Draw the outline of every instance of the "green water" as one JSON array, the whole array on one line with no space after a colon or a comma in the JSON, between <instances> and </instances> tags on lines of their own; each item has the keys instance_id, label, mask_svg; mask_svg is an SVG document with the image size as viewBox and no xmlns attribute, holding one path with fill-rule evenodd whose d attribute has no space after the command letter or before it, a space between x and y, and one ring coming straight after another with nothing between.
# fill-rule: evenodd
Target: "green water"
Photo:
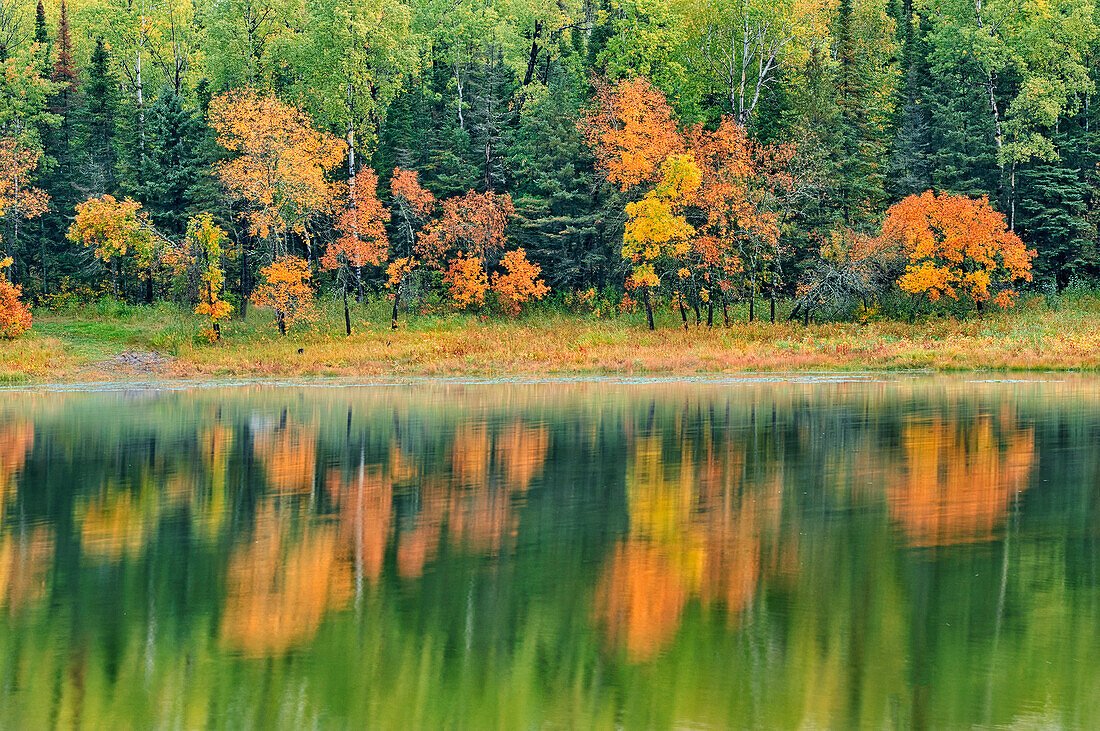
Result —
<instances>
[{"instance_id":1,"label":"green water","mask_svg":"<svg viewBox=\"0 0 1100 731\"><path fill-rule=\"evenodd\" d=\"M0 723L6 727L456 727L483 728L904 726L943 728L986 724L1100 728L1100 380L1069 376L1060 381L980 382L974 377L839 378L713 382L417 383L385 386L239 385L213 388L0 393Z\"/></svg>"}]
</instances>

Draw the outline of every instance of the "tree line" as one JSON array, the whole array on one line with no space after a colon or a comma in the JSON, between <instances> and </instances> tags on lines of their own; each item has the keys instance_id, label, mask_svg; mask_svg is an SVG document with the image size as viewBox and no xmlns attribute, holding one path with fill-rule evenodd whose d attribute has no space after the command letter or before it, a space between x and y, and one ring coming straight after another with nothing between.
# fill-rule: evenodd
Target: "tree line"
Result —
<instances>
[{"instance_id":1,"label":"tree line","mask_svg":"<svg viewBox=\"0 0 1100 731\"><path fill-rule=\"evenodd\" d=\"M274 309L280 329L308 313L317 290L355 299L388 293L395 326L401 307L438 301L467 310L491 306L510 314L553 291L569 303L604 302L606 311L671 306L685 324L727 318L730 303L747 302L750 319L763 299L774 319L776 297L794 301L789 317L848 317L862 311L1010 305L1018 285L1053 291L1100 276L1100 193L1094 96L1100 40L1093 1L795 0L698 3L681 0L452 1L154 2L4 0L0 5L0 243L6 278L0 301L44 304L109 294L133 301L183 300L210 318L213 338L225 318L253 303ZM29 318L24 309L4 320L13 333Z\"/></svg>"}]
</instances>

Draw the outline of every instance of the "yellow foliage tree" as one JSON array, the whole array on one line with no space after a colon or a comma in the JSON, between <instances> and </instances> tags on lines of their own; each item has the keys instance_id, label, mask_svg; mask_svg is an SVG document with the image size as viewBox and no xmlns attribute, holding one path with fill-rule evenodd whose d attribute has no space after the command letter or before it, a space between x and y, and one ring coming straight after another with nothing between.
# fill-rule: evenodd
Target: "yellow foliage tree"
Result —
<instances>
[{"instance_id":1,"label":"yellow foliage tree","mask_svg":"<svg viewBox=\"0 0 1100 731\"><path fill-rule=\"evenodd\" d=\"M683 207L693 200L701 184L701 173L691 153L670 155L660 165L661 177L659 183L640 200L626 205L627 221L624 236L622 256L634 264L629 284L642 291L649 329L654 329L650 291L661 283L655 267L661 260L683 258L691 249L691 240L696 231L683 215Z\"/></svg>"},{"instance_id":2,"label":"yellow foliage tree","mask_svg":"<svg viewBox=\"0 0 1100 731\"><path fill-rule=\"evenodd\" d=\"M332 211L338 200L337 189L326 174L340 164L345 155L345 143L334 135L314 129L309 118L297 108L279 101L273 94L258 94L250 89L214 98L210 106L210 125L216 130L218 143L234 157L215 166L217 175L230 196L245 203L247 210L242 214L252 235L269 242L269 257L274 260L286 254L288 236L292 233L300 237L308 247L311 243L309 223L319 213Z\"/></svg>"}]
</instances>

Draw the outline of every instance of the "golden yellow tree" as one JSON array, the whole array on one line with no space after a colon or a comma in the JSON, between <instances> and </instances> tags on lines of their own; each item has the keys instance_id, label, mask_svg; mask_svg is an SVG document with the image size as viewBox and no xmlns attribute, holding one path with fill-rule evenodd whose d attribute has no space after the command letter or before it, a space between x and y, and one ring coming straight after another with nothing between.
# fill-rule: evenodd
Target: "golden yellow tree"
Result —
<instances>
[{"instance_id":1,"label":"golden yellow tree","mask_svg":"<svg viewBox=\"0 0 1100 731\"><path fill-rule=\"evenodd\" d=\"M342 162L345 152L345 143L331 134L315 129L306 115L297 108L279 101L274 95L244 90L213 98L210 107L209 122L217 133L217 141L232 157L216 166L217 175L229 195L247 206L241 217L248 222L250 234L269 243L268 260L277 260L289 251L288 240L291 234L297 235L308 248L312 242L310 225L316 214L334 211L339 199L336 185L326 175Z\"/></svg>"}]
</instances>

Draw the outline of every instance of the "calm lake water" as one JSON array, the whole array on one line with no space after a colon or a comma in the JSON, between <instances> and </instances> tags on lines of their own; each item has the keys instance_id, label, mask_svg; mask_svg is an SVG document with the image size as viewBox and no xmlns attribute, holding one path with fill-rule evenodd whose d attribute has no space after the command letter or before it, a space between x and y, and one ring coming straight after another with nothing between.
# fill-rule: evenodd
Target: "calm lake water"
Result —
<instances>
[{"instance_id":1,"label":"calm lake water","mask_svg":"<svg viewBox=\"0 0 1100 731\"><path fill-rule=\"evenodd\" d=\"M207 389L0 392L0 724L26 728L79 725L126 727L730 727L998 725L1100 727L1100 380L1080 377L987 383L974 376L664 382L426 383L357 387L247 384Z\"/></svg>"}]
</instances>

